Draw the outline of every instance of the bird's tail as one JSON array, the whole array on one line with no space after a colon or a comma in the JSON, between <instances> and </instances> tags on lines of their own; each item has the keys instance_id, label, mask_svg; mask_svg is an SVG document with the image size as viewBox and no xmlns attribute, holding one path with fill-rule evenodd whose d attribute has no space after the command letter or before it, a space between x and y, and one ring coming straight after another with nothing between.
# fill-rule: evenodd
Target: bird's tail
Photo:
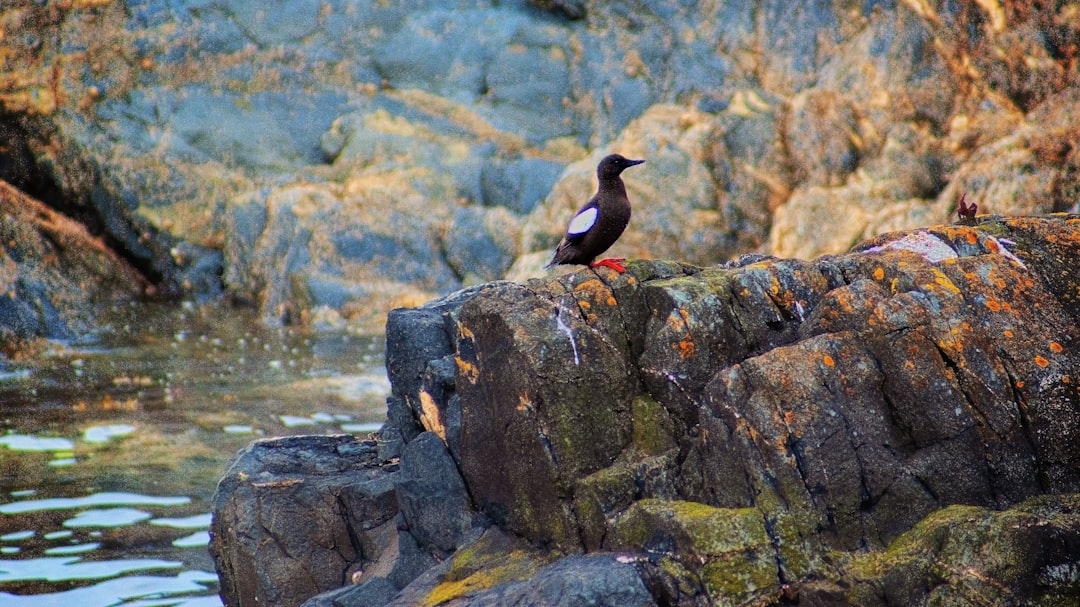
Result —
<instances>
[{"instance_id":1,"label":"bird's tail","mask_svg":"<svg viewBox=\"0 0 1080 607\"><path fill-rule=\"evenodd\" d=\"M567 245L569 244L564 238L556 248L551 259L544 267L549 268L564 262L567 260Z\"/></svg>"}]
</instances>

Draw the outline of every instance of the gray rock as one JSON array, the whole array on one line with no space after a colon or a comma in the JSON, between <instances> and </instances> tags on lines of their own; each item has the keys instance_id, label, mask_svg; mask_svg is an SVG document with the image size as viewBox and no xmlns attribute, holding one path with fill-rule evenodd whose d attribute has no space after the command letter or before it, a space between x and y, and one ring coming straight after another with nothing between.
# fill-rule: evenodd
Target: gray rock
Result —
<instances>
[{"instance_id":1,"label":"gray rock","mask_svg":"<svg viewBox=\"0 0 1080 607\"><path fill-rule=\"evenodd\" d=\"M495 588L469 597L466 604L472 607L497 607L505 605L543 605L549 607L575 607L586 605L597 607L645 607L657 605L634 566L619 561L614 555L605 554L568 556L541 570L529 580Z\"/></svg>"},{"instance_id":2,"label":"gray rock","mask_svg":"<svg viewBox=\"0 0 1080 607\"><path fill-rule=\"evenodd\" d=\"M387 317L386 332L386 362L387 372L395 389L395 394L418 406L420 392L426 388L425 373L431 361L440 360L454 353L452 341L448 333L448 320L444 315L445 310L442 306L394 309ZM417 407L414 411L418 418L420 411Z\"/></svg>"},{"instance_id":3,"label":"gray rock","mask_svg":"<svg viewBox=\"0 0 1080 607\"><path fill-rule=\"evenodd\" d=\"M228 605L298 605L313 595L343 586L349 569L377 561L384 548L376 536L376 529L393 519L397 511L393 482L397 466L378 461L375 441L360 441L350 436L311 436L259 440L236 455L218 485L213 504L211 554L223 582L219 593Z\"/></svg>"},{"instance_id":4,"label":"gray rock","mask_svg":"<svg viewBox=\"0 0 1080 607\"><path fill-rule=\"evenodd\" d=\"M493 280L503 277L513 262L517 246L516 222L504 209L471 206L455 209L445 240L444 251L447 262L466 284Z\"/></svg>"},{"instance_id":5,"label":"gray rock","mask_svg":"<svg viewBox=\"0 0 1080 607\"><path fill-rule=\"evenodd\" d=\"M412 534L404 530L400 530L398 534L397 554L387 578L391 582L398 588L404 588L416 579L438 565L439 561L428 551L421 548Z\"/></svg>"},{"instance_id":6,"label":"gray rock","mask_svg":"<svg viewBox=\"0 0 1080 607\"><path fill-rule=\"evenodd\" d=\"M223 9L230 13L233 20L255 44L263 47L298 43L311 34L320 26L320 11L323 3L319 0L272 0L262 3L254 4L240 0L224 0L221 4Z\"/></svg>"},{"instance_id":7,"label":"gray rock","mask_svg":"<svg viewBox=\"0 0 1080 607\"><path fill-rule=\"evenodd\" d=\"M380 606L389 603L400 589L387 579L379 577L363 583L343 587L337 590L317 595L303 603L301 607L365 607Z\"/></svg>"},{"instance_id":8,"label":"gray rock","mask_svg":"<svg viewBox=\"0 0 1080 607\"><path fill-rule=\"evenodd\" d=\"M434 432L424 432L407 444L401 458L401 469L395 480L395 487L399 508L405 519L409 533L422 548L433 547L448 553L460 546L473 529L483 524L482 517L473 509L467 490L455 463L442 440Z\"/></svg>"},{"instance_id":9,"label":"gray rock","mask_svg":"<svg viewBox=\"0 0 1080 607\"><path fill-rule=\"evenodd\" d=\"M397 88L423 88L459 101L475 101L484 93L486 72L493 52L489 41L506 40L505 11L491 10L435 10L425 12L415 12L390 35L380 42L375 50L374 63L380 74L389 84Z\"/></svg>"},{"instance_id":10,"label":"gray rock","mask_svg":"<svg viewBox=\"0 0 1080 607\"><path fill-rule=\"evenodd\" d=\"M531 4L543 10L550 11L563 16L569 19L578 19L583 18L586 14L586 3L582 0L529 0Z\"/></svg>"},{"instance_id":11,"label":"gray rock","mask_svg":"<svg viewBox=\"0 0 1080 607\"><path fill-rule=\"evenodd\" d=\"M207 87L192 87L181 93L170 115L159 116L159 120L168 124L175 136L169 140L172 150L179 159L196 163L211 160L257 174L275 175L289 172L323 161L317 150L319 138L344 106L344 96L331 92L307 97L301 102L281 93L265 93L240 96L233 93L216 93Z\"/></svg>"},{"instance_id":12,"label":"gray rock","mask_svg":"<svg viewBox=\"0 0 1080 607\"><path fill-rule=\"evenodd\" d=\"M481 175L481 186L482 201L485 206L503 206L518 214L528 214L538 205L551 189L566 166L556 161L537 158L524 158L505 162L491 161L483 167Z\"/></svg>"},{"instance_id":13,"label":"gray rock","mask_svg":"<svg viewBox=\"0 0 1080 607\"><path fill-rule=\"evenodd\" d=\"M485 100L491 104L492 111L488 115L499 125L512 131L526 133L530 140L538 142L553 138L575 134L575 124L568 120L564 100L572 97L570 65L571 50L566 40L567 30L558 26L521 20L514 20L504 25L511 27L509 39L512 43L496 50L485 80L486 90Z\"/></svg>"}]
</instances>

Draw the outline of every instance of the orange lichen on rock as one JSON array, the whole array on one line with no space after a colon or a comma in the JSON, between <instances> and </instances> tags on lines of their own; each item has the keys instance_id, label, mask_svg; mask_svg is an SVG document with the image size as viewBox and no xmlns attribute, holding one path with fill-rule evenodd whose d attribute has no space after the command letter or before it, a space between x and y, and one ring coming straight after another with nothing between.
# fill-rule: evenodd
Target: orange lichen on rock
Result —
<instances>
[{"instance_id":1,"label":"orange lichen on rock","mask_svg":"<svg viewBox=\"0 0 1080 607\"><path fill-rule=\"evenodd\" d=\"M603 303L613 307L617 305L617 301L614 297L610 288L602 281L597 278L585 281L575 287L574 292L583 296L579 300L579 304L586 304L590 299L592 303Z\"/></svg>"},{"instance_id":2,"label":"orange lichen on rock","mask_svg":"<svg viewBox=\"0 0 1080 607\"><path fill-rule=\"evenodd\" d=\"M934 284L936 284L943 287L954 294L959 295L961 292L959 288L954 284L948 276L936 268L935 267L932 271L934 275Z\"/></svg>"},{"instance_id":3,"label":"orange lichen on rock","mask_svg":"<svg viewBox=\"0 0 1080 607\"><path fill-rule=\"evenodd\" d=\"M419 396L421 406L420 421L425 430L432 432L445 442L446 438L445 428L441 419L441 413L433 397L427 391L421 390Z\"/></svg>"},{"instance_id":4,"label":"orange lichen on rock","mask_svg":"<svg viewBox=\"0 0 1080 607\"><path fill-rule=\"evenodd\" d=\"M679 341L677 345L681 359L688 359L694 355L696 347L692 339L688 334L686 337Z\"/></svg>"},{"instance_id":5,"label":"orange lichen on rock","mask_svg":"<svg viewBox=\"0 0 1080 607\"><path fill-rule=\"evenodd\" d=\"M455 356L455 362L457 366L459 374L466 378L470 383L475 384L479 378L479 369L472 363L464 359L459 356Z\"/></svg>"},{"instance_id":6,"label":"orange lichen on rock","mask_svg":"<svg viewBox=\"0 0 1080 607\"><path fill-rule=\"evenodd\" d=\"M684 335L674 346L678 351L680 358L685 360L693 356L696 350L696 346L692 336L689 331L689 323L690 315L687 310L680 308L675 312L669 315L669 324L673 330Z\"/></svg>"},{"instance_id":7,"label":"orange lichen on rock","mask_svg":"<svg viewBox=\"0 0 1080 607\"><path fill-rule=\"evenodd\" d=\"M684 309L680 308L675 311L675 313L669 314L668 322L674 331L688 331L688 325L689 313Z\"/></svg>"},{"instance_id":8,"label":"orange lichen on rock","mask_svg":"<svg viewBox=\"0 0 1080 607\"><path fill-rule=\"evenodd\" d=\"M585 281L579 284L574 288L575 292L585 292L594 293L598 291L608 291L607 285L597 278L593 278Z\"/></svg>"}]
</instances>

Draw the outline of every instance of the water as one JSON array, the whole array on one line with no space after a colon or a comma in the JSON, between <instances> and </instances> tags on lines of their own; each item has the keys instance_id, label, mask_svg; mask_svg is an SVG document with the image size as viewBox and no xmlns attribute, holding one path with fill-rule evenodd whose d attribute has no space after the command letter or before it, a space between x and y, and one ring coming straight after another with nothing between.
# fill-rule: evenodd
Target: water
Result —
<instances>
[{"instance_id":1,"label":"water","mask_svg":"<svg viewBox=\"0 0 1080 607\"><path fill-rule=\"evenodd\" d=\"M0 605L14 607L77 606L219 607L217 579L207 549L211 497L228 458L253 439L292 434L371 433L383 420L387 393L381 336L356 335L343 331L306 332L266 328L249 312L218 306L165 307L141 304L120 306L95 338L75 343L49 343L19 360L0 359Z\"/></svg>"}]
</instances>

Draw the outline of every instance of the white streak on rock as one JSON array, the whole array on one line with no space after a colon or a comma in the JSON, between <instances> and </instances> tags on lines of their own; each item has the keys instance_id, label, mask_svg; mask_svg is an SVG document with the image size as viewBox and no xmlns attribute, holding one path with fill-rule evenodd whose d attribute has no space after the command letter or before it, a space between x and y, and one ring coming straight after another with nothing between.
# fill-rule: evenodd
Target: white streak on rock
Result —
<instances>
[{"instance_id":1,"label":"white streak on rock","mask_svg":"<svg viewBox=\"0 0 1080 607\"><path fill-rule=\"evenodd\" d=\"M995 240L998 244L1002 255L1014 262L1026 270L1026 266L1021 259L1020 259L1007 248L1007 245L1015 245L1015 242L1011 240L1002 238L998 239L990 237L990 239Z\"/></svg>"},{"instance_id":2,"label":"white streak on rock","mask_svg":"<svg viewBox=\"0 0 1080 607\"><path fill-rule=\"evenodd\" d=\"M559 331L565 334L568 338L573 349L574 361L575 366L580 365L580 359L573 333L570 327L564 322L560 311L556 316L557 327Z\"/></svg>"}]
</instances>

